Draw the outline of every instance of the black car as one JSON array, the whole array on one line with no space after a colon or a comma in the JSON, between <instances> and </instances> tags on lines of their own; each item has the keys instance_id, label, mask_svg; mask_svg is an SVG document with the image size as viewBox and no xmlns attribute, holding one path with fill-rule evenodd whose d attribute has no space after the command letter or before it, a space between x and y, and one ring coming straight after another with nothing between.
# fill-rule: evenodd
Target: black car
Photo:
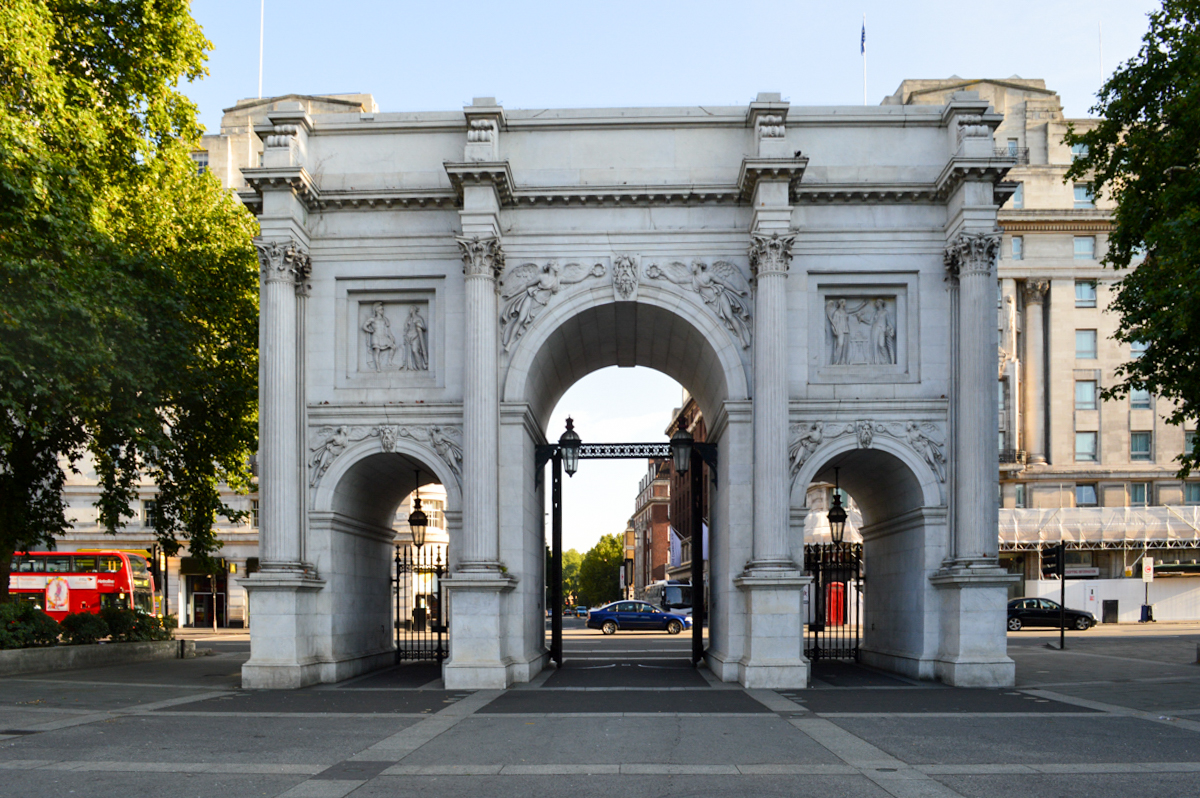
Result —
<instances>
[{"instance_id":1,"label":"black car","mask_svg":"<svg viewBox=\"0 0 1200 798\"><path fill-rule=\"evenodd\" d=\"M1089 629L1097 623L1095 616L1088 612L1068 609L1060 613L1060 605L1056 602L1047 599L1026 597L1009 600L1007 607L1007 630L1016 631L1026 627L1060 627L1060 616L1067 627L1083 631Z\"/></svg>"}]
</instances>

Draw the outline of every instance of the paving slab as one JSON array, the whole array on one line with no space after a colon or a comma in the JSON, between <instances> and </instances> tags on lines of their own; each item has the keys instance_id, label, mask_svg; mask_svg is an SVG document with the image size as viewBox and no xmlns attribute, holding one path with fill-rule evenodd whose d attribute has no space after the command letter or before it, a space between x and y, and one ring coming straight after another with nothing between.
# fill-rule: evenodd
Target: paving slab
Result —
<instances>
[{"instance_id":1,"label":"paving slab","mask_svg":"<svg viewBox=\"0 0 1200 798\"><path fill-rule=\"evenodd\" d=\"M814 740L775 715L720 717L672 717L512 718L477 714L463 721L404 759L405 766L453 762L458 764L523 765L568 763L581 764L669 763L693 765L716 764L720 765L778 763L837 764L840 760Z\"/></svg>"},{"instance_id":2,"label":"paving slab","mask_svg":"<svg viewBox=\"0 0 1200 798\"><path fill-rule=\"evenodd\" d=\"M292 691L280 690L243 691L235 694L174 707L174 711L191 712L282 713L315 713L406 714L433 713L461 699L467 693L446 691L388 690L329 690L308 689Z\"/></svg>"},{"instance_id":3,"label":"paving slab","mask_svg":"<svg viewBox=\"0 0 1200 798\"><path fill-rule=\"evenodd\" d=\"M631 661L605 662L597 660L574 662L569 660L546 681L545 687L705 687L709 684L687 658L671 658L644 662ZM630 655L631 660L636 660L635 655Z\"/></svg>"},{"instance_id":4,"label":"paving slab","mask_svg":"<svg viewBox=\"0 0 1200 798\"><path fill-rule=\"evenodd\" d=\"M1090 711L1074 705L1033 696L1014 690L990 689L901 689L787 691L792 700L815 713L1024 713L1085 712Z\"/></svg>"},{"instance_id":5,"label":"paving slab","mask_svg":"<svg viewBox=\"0 0 1200 798\"><path fill-rule=\"evenodd\" d=\"M1095 798L1099 796L1116 796L1120 798L1166 798L1170 796L1194 796L1198 793L1196 773L1107 774L1033 775L977 776L941 776L936 779L966 798Z\"/></svg>"},{"instance_id":6,"label":"paving slab","mask_svg":"<svg viewBox=\"0 0 1200 798\"><path fill-rule=\"evenodd\" d=\"M478 714L536 713L768 713L768 709L741 690L714 690L706 688L665 691L641 690L559 690L548 689L508 691L481 709Z\"/></svg>"},{"instance_id":7,"label":"paving slab","mask_svg":"<svg viewBox=\"0 0 1200 798\"><path fill-rule=\"evenodd\" d=\"M142 774L54 771L4 771L0 794L17 798L33 798L37 796L53 796L57 798L148 798L239 798L243 796L275 796L305 780L304 776L285 775L188 773Z\"/></svg>"},{"instance_id":8,"label":"paving slab","mask_svg":"<svg viewBox=\"0 0 1200 798\"><path fill-rule=\"evenodd\" d=\"M834 718L831 722L909 764L954 763L1022 763L1161 762L1200 761L1200 734L1137 718L1101 714L1085 717L1057 717L1053 716L997 718L909 717Z\"/></svg>"}]
</instances>

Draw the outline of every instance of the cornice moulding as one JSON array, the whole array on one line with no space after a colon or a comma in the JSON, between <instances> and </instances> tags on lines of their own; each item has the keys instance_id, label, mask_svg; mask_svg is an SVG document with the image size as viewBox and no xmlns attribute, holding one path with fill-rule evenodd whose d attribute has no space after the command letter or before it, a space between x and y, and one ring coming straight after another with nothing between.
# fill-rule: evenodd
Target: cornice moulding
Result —
<instances>
[{"instance_id":1,"label":"cornice moulding","mask_svg":"<svg viewBox=\"0 0 1200 798\"><path fill-rule=\"evenodd\" d=\"M950 159L934 183L938 200L944 200L963 183L969 180L994 183L1001 181L1016 162L1016 157L1000 157L970 158L955 156Z\"/></svg>"},{"instance_id":2,"label":"cornice moulding","mask_svg":"<svg viewBox=\"0 0 1200 798\"><path fill-rule=\"evenodd\" d=\"M761 180L787 180L789 184L789 196L794 195L808 165L808 158L803 156L791 158L743 158L739 172L738 181L739 198L741 202L751 202L757 183Z\"/></svg>"},{"instance_id":3,"label":"cornice moulding","mask_svg":"<svg viewBox=\"0 0 1200 798\"><path fill-rule=\"evenodd\" d=\"M248 185L260 196L264 190L280 190L289 189L294 192L307 207L314 208L320 197L320 192L311 177L303 167L259 167L242 169L242 175Z\"/></svg>"}]
</instances>

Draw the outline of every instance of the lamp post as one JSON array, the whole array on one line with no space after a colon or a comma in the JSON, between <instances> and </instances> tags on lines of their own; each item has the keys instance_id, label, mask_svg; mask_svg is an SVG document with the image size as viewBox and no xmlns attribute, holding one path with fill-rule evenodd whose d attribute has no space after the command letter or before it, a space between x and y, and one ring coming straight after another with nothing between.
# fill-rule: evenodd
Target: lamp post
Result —
<instances>
[{"instance_id":1,"label":"lamp post","mask_svg":"<svg viewBox=\"0 0 1200 798\"><path fill-rule=\"evenodd\" d=\"M832 542L839 546L843 543L845 526L848 515L841 503L839 475L839 468L835 467L835 491L832 504L828 513Z\"/></svg>"},{"instance_id":2,"label":"lamp post","mask_svg":"<svg viewBox=\"0 0 1200 798\"><path fill-rule=\"evenodd\" d=\"M420 473L417 468L415 483L413 509L408 518L408 522L412 537L413 545L419 550L425 542L428 521L427 515L422 511L419 495Z\"/></svg>"},{"instance_id":3,"label":"lamp post","mask_svg":"<svg viewBox=\"0 0 1200 798\"><path fill-rule=\"evenodd\" d=\"M696 664L703 660L704 595L703 494L702 458L692 435L688 430L681 427L672 436L670 443L675 470L679 474L690 474L690 511L692 618L692 663Z\"/></svg>"},{"instance_id":4,"label":"lamp post","mask_svg":"<svg viewBox=\"0 0 1200 798\"><path fill-rule=\"evenodd\" d=\"M572 476L577 471L579 458L579 454L582 442L580 437L573 427L573 419L569 417L566 420L566 430L558 441L562 460L562 466L568 476Z\"/></svg>"}]
</instances>

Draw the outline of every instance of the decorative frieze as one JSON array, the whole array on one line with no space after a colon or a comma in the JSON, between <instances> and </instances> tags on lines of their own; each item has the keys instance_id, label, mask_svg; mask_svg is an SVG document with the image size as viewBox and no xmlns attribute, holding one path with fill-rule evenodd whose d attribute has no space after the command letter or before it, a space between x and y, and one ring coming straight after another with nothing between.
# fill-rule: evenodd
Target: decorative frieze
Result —
<instances>
[{"instance_id":1,"label":"decorative frieze","mask_svg":"<svg viewBox=\"0 0 1200 798\"><path fill-rule=\"evenodd\" d=\"M463 459L462 432L459 427L444 425L395 425L361 426L340 425L322 427L315 431L309 442L310 455L308 461L310 487L316 488L329 468L350 444L371 438L379 438L381 452L394 452L401 437L418 443L441 459L450 469L460 487L462 482L462 463Z\"/></svg>"},{"instance_id":2,"label":"decorative frieze","mask_svg":"<svg viewBox=\"0 0 1200 798\"><path fill-rule=\"evenodd\" d=\"M890 422L859 420L852 422L829 422L816 421L806 424L792 425L789 449L789 464L793 482L808 458L824 444L843 436L853 435L859 448L872 448L876 435L885 435L905 445L925 461L940 483L946 481L945 435L935 423L918 421Z\"/></svg>"},{"instance_id":3,"label":"decorative frieze","mask_svg":"<svg viewBox=\"0 0 1200 798\"><path fill-rule=\"evenodd\" d=\"M752 331L748 284L743 274L734 264L724 261L715 261L711 265L694 259L690 267L681 262L674 261L663 264L651 264L646 271L647 279L664 280L694 291L729 331L733 333L743 348L747 348L751 345Z\"/></svg>"},{"instance_id":4,"label":"decorative frieze","mask_svg":"<svg viewBox=\"0 0 1200 798\"><path fill-rule=\"evenodd\" d=\"M526 263L511 270L503 280L503 304L500 315L503 349L507 352L511 349L549 302L563 287L581 282L586 279L604 277L607 268L600 262L588 266L578 263L570 263L560 267L556 261L549 261L539 266L535 263Z\"/></svg>"}]
</instances>

